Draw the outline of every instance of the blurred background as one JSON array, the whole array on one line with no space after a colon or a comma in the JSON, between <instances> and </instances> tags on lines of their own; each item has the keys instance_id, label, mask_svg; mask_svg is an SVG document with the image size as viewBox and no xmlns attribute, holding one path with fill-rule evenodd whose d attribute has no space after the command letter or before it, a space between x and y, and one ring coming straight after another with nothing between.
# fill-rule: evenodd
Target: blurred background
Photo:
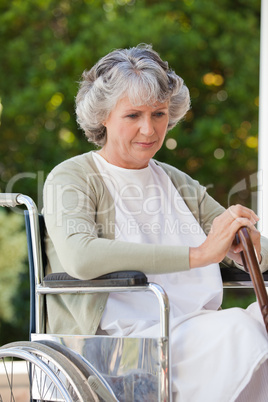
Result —
<instances>
[{"instance_id":1,"label":"blurred background","mask_svg":"<svg viewBox=\"0 0 268 402\"><path fill-rule=\"evenodd\" d=\"M20 192L32 196L41 211L42 205L42 187L47 174L57 164L70 157L93 149L77 126L74 111L74 101L82 71L88 69L102 56L114 49L134 46L140 43L150 43L183 79L190 90L192 106L185 119L168 134L164 145L157 155L158 159L171 164L186 172L208 188L208 192L225 207L237 201L256 210L256 181L252 180L256 175L258 163L258 110L260 31L260 0L170 0L21 0L0 0L0 192ZM23 217L1 208L0 213L0 344L28 338L29 299L27 253L23 222ZM252 300L253 294L246 294L238 301L238 295L231 293L227 296L225 308L233 304L245 306Z\"/></svg>"}]
</instances>

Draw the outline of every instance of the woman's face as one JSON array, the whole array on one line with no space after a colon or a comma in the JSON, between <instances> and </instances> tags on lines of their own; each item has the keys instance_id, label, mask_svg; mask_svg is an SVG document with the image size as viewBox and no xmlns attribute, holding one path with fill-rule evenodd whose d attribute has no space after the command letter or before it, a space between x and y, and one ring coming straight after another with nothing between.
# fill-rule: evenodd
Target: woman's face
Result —
<instances>
[{"instance_id":1,"label":"woman's face","mask_svg":"<svg viewBox=\"0 0 268 402\"><path fill-rule=\"evenodd\" d=\"M108 162L117 166L130 169L140 169L148 166L149 161L162 146L166 133L169 120L168 102L162 103L158 102L152 106L145 105L139 106L133 106L127 97L119 101L108 117L104 124L107 130L107 141L100 153Z\"/></svg>"}]
</instances>

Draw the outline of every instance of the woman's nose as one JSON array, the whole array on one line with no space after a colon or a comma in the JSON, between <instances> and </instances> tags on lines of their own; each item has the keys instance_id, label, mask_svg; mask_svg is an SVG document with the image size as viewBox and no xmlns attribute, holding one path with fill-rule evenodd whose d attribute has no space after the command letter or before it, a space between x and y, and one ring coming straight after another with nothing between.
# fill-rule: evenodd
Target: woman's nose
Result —
<instances>
[{"instance_id":1,"label":"woman's nose","mask_svg":"<svg viewBox=\"0 0 268 402\"><path fill-rule=\"evenodd\" d=\"M145 135L150 136L154 134L154 127L153 122L151 117L146 117L142 120L141 124L140 129L141 134Z\"/></svg>"}]
</instances>

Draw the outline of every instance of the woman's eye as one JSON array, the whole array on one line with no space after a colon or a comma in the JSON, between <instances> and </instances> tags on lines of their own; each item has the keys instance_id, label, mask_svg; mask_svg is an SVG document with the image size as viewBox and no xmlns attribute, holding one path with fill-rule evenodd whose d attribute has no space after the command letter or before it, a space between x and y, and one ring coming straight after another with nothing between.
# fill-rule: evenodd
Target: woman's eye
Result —
<instances>
[{"instance_id":1,"label":"woman's eye","mask_svg":"<svg viewBox=\"0 0 268 402\"><path fill-rule=\"evenodd\" d=\"M138 115L136 114L130 114L126 116L129 118L134 119L138 117Z\"/></svg>"},{"instance_id":2,"label":"woman's eye","mask_svg":"<svg viewBox=\"0 0 268 402\"><path fill-rule=\"evenodd\" d=\"M165 115L165 113L163 112L156 112L155 115L157 117L161 117Z\"/></svg>"}]
</instances>

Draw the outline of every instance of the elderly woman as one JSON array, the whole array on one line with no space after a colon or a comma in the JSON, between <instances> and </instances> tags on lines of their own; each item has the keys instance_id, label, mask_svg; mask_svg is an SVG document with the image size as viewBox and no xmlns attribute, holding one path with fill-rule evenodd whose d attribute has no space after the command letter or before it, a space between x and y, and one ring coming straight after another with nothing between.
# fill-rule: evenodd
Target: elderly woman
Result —
<instances>
[{"instance_id":1,"label":"elderly woman","mask_svg":"<svg viewBox=\"0 0 268 402\"><path fill-rule=\"evenodd\" d=\"M86 153L67 160L56 167L48 177L44 189L44 213L47 230L48 273L65 271L76 278L89 279L114 271L137 270L147 273L149 280L161 284L169 296L171 310L172 392L175 401L199 402L262 401L267 401L268 349L267 336L260 320L250 311L235 309L218 311L222 300L222 285L218 263L224 260L226 264L240 266L240 246L233 243L236 232L243 225L250 229L262 270L268 268L268 246L255 227L258 218L253 211L240 205L233 206L226 210L208 195L205 188L182 172L152 158L162 145L167 132L181 120L189 108L190 103L189 92L182 79L146 44L129 49L115 50L101 59L91 70L84 73L76 101L77 118L89 141L99 145L99 150ZM158 328L158 311L152 296L146 292L143 296L110 294L47 297L47 331L51 333L92 334L102 331L115 336L154 336Z\"/></svg>"}]
</instances>

